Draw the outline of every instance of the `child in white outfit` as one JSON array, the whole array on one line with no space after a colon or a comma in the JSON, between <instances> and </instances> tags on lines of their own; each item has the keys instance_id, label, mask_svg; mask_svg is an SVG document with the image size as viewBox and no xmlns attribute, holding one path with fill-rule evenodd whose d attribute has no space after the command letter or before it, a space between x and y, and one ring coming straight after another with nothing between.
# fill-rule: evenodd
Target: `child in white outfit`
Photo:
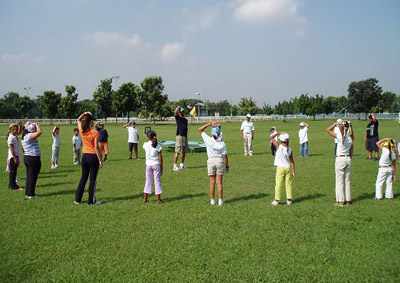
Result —
<instances>
[{"instance_id":1,"label":"child in white outfit","mask_svg":"<svg viewBox=\"0 0 400 283\"><path fill-rule=\"evenodd\" d=\"M382 200L383 185L386 181L386 186L385 199L393 199L393 191L392 184L395 179L397 153L395 144L394 140L389 138L385 138L377 142L377 146L382 150L382 153L379 162L379 169L377 178L376 183L376 193L375 198L378 200Z\"/></svg>"}]
</instances>

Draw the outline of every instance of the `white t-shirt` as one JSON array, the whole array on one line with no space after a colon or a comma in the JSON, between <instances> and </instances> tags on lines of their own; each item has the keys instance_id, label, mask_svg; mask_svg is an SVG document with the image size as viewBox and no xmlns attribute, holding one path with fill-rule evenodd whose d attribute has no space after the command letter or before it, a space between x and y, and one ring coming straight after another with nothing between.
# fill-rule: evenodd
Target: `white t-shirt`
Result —
<instances>
[{"instance_id":1,"label":"white t-shirt","mask_svg":"<svg viewBox=\"0 0 400 283\"><path fill-rule=\"evenodd\" d=\"M333 131L336 135L340 133L340 130L338 126L335 126ZM334 140L337 145L338 141L336 137Z\"/></svg>"},{"instance_id":2,"label":"white t-shirt","mask_svg":"<svg viewBox=\"0 0 400 283\"><path fill-rule=\"evenodd\" d=\"M222 157L222 156L227 155L227 149L225 143L221 140L217 140L212 137L208 136L205 132L202 132L201 135L206 147L208 158L219 157L223 158Z\"/></svg>"},{"instance_id":3,"label":"white t-shirt","mask_svg":"<svg viewBox=\"0 0 400 283\"><path fill-rule=\"evenodd\" d=\"M337 135L336 133L338 142L337 145L337 156L344 155L349 155L349 152L352 145L352 140L350 136L348 134L343 144L343 139L341 134L340 131Z\"/></svg>"},{"instance_id":4,"label":"white t-shirt","mask_svg":"<svg viewBox=\"0 0 400 283\"><path fill-rule=\"evenodd\" d=\"M130 126L126 128L128 132L128 142L131 143L138 143L138 139L139 133L137 129L138 128L135 128Z\"/></svg>"},{"instance_id":5,"label":"white t-shirt","mask_svg":"<svg viewBox=\"0 0 400 283\"><path fill-rule=\"evenodd\" d=\"M290 148L288 147L286 147L281 144L282 145L279 145L275 155L274 166L290 168L290 156L292 152Z\"/></svg>"},{"instance_id":6,"label":"white t-shirt","mask_svg":"<svg viewBox=\"0 0 400 283\"><path fill-rule=\"evenodd\" d=\"M58 134L54 134L53 137L53 145L51 146L56 147L60 147L60 142L61 144L60 139L60 135Z\"/></svg>"},{"instance_id":7,"label":"white t-shirt","mask_svg":"<svg viewBox=\"0 0 400 283\"><path fill-rule=\"evenodd\" d=\"M27 133L22 140L22 146L24 150L24 155L27 156L35 156L37 157L41 155L41 152L39 146L38 139L31 139L31 133Z\"/></svg>"},{"instance_id":8,"label":"white t-shirt","mask_svg":"<svg viewBox=\"0 0 400 283\"><path fill-rule=\"evenodd\" d=\"M10 134L7 140L7 144L9 145L13 145L15 156L19 157L19 142L18 137L12 134ZM13 157L13 156L9 147L8 152L8 159L14 158Z\"/></svg>"},{"instance_id":9,"label":"white t-shirt","mask_svg":"<svg viewBox=\"0 0 400 283\"><path fill-rule=\"evenodd\" d=\"M73 135L72 140L73 145L75 145L75 149L77 150L81 148L82 144L82 141L80 136L78 133L78 136Z\"/></svg>"},{"instance_id":10,"label":"white t-shirt","mask_svg":"<svg viewBox=\"0 0 400 283\"><path fill-rule=\"evenodd\" d=\"M299 130L299 136L300 144L302 144L306 142L308 142L308 127L304 127Z\"/></svg>"},{"instance_id":11,"label":"white t-shirt","mask_svg":"<svg viewBox=\"0 0 400 283\"><path fill-rule=\"evenodd\" d=\"M151 140L147 142L143 143L143 149L145 150L146 158L146 164L147 166L151 166L160 164L160 162L158 156L159 152L161 152L162 148L159 143L157 145L155 149L154 146L153 148Z\"/></svg>"},{"instance_id":12,"label":"white t-shirt","mask_svg":"<svg viewBox=\"0 0 400 283\"><path fill-rule=\"evenodd\" d=\"M243 131L244 134L252 134L252 131L254 131L254 126L252 122L243 121L241 126L240 130Z\"/></svg>"},{"instance_id":13,"label":"white t-shirt","mask_svg":"<svg viewBox=\"0 0 400 283\"><path fill-rule=\"evenodd\" d=\"M388 149L385 147L382 148L382 153L379 162L379 166L390 166L392 165L392 161L396 160L396 154L393 149L391 153L391 159L389 159L389 149Z\"/></svg>"}]
</instances>

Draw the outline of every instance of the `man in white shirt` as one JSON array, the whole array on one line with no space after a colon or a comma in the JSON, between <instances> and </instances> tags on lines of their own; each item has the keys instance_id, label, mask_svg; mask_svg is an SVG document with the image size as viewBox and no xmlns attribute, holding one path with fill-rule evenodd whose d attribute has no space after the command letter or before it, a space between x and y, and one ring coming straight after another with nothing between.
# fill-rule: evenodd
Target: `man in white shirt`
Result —
<instances>
[{"instance_id":1,"label":"man in white shirt","mask_svg":"<svg viewBox=\"0 0 400 283\"><path fill-rule=\"evenodd\" d=\"M253 155L252 146L252 141L254 138L254 126L252 122L251 121L251 116L252 115L248 114L246 116L246 120L242 122L242 124L240 130L240 137L243 138L244 144L244 156L248 156L247 155L251 156Z\"/></svg>"},{"instance_id":2,"label":"man in white shirt","mask_svg":"<svg viewBox=\"0 0 400 283\"><path fill-rule=\"evenodd\" d=\"M301 122L300 125L299 135L300 145L300 156L303 157L308 157L308 129L309 125L303 122Z\"/></svg>"},{"instance_id":3,"label":"man in white shirt","mask_svg":"<svg viewBox=\"0 0 400 283\"><path fill-rule=\"evenodd\" d=\"M135 151L136 160L140 159L138 154L139 134L138 130L136 128L136 122L133 120L129 123L122 126L127 129L128 135L128 143L129 147L130 155L129 159L131 160L132 158L132 154L134 148Z\"/></svg>"}]
</instances>

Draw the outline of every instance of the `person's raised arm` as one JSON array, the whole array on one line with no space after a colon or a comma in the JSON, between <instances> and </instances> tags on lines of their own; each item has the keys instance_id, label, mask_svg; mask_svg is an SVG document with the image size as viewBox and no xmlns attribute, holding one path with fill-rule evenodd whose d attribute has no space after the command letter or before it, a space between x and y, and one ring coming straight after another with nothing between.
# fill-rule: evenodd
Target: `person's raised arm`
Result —
<instances>
[{"instance_id":1,"label":"person's raised arm","mask_svg":"<svg viewBox=\"0 0 400 283\"><path fill-rule=\"evenodd\" d=\"M326 130L328 134L334 138L337 138L337 134L333 132L333 130L337 125L335 122L334 124L327 128Z\"/></svg>"},{"instance_id":2,"label":"person's raised arm","mask_svg":"<svg viewBox=\"0 0 400 283\"><path fill-rule=\"evenodd\" d=\"M275 137L276 137L282 134L284 134L287 132L275 132L274 134L270 135L270 142L274 145L276 149L278 149L279 145L275 139Z\"/></svg>"},{"instance_id":3,"label":"person's raised arm","mask_svg":"<svg viewBox=\"0 0 400 283\"><path fill-rule=\"evenodd\" d=\"M204 132L204 130L210 126L219 125L218 122L210 122L200 127L199 130L200 132Z\"/></svg>"},{"instance_id":4,"label":"person's raised arm","mask_svg":"<svg viewBox=\"0 0 400 283\"><path fill-rule=\"evenodd\" d=\"M89 114L92 115L91 112L83 112L77 119L77 123L79 131L83 130L82 129L82 125L81 121L85 115Z\"/></svg>"},{"instance_id":5,"label":"person's raised arm","mask_svg":"<svg viewBox=\"0 0 400 283\"><path fill-rule=\"evenodd\" d=\"M175 116L179 116L179 112L180 106L176 107L176 109L174 110L174 114Z\"/></svg>"},{"instance_id":6,"label":"person's raised arm","mask_svg":"<svg viewBox=\"0 0 400 283\"><path fill-rule=\"evenodd\" d=\"M125 128L131 124L129 123L125 124L121 127Z\"/></svg>"},{"instance_id":7,"label":"person's raised arm","mask_svg":"<svg viewBox=\"0 0 400 283\"><path fill-rule=\"evenodd\" d=\"M33 126L34 124L36 128L36 132L30 134L30 138L32 139L36 139L42 134L42 130L41 129L37 123L33 123Z\"/></svg>"},{"instance_id":8,"label":"person's raised arm","mask_svg":"<svg viewBox=\"0 0 400 283\"><path fill-rule=\"evenodd\" d=\"M52 132L53 137L54 136L57 126L54 126Z\"/></svg>"},{"instance_id":9,"label":"person's raised arm","mask_svg":"<svg viewBox=\"0 0 400 283\"><path fill-rule=\"evenodd\" d=\"M292 177L294 181L296 177L295 166L293 155L292 151L289 158L290 158L290 165L292 172Z\"/></svg>"},{"instance_id":10,"label":"person's raised arm","mask_svg":"<svg viewBox=\"0 0 400 283\"><path fill-rule=\"evenodd\" d=\"M379 147L380 150L384 149L383 148L382 143L388 140L387 138L384 138L380 140L375 144Z\"/></svg>"},{"instance_id":11,"label":"person's raised arm","mask_svg":"<svg viewBox=\"0 0 400 283\"><path fill-rule=\"evenodd\" d=\"M230 172L229 171L229 166L228 155L223 155L222 157L224 162L226 166L226 173Z\"/></svg>"},{"instance_id":12,"label":"person's raised arm","mask_svg":"<svg viewBox=\"0 0 400 283\"><path fill-rule=\"evenodd\" d=\"M99 163L99 167L102 168L103 164L102 159L102 155L98 142L98 138L97 136L94 140L95 149L96 153Z\"/></svg>"}]
</instances>

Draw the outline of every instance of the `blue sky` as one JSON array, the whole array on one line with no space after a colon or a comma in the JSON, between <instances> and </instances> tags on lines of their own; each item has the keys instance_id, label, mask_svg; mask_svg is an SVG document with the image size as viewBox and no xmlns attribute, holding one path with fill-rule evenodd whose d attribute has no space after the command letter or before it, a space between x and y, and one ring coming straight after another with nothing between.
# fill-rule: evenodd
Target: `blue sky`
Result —
<instances>
[{"instance_id":1,"label":"blue sky","mask_svg":"<svg viewBox=\"0 0 400 283\"><path fill-rule=\"evenodd\" d=\"M25 94L24 87L31 87L30 96L40 95L45 89L51 89L64 93L65 84L75 85L80 99L90 98L100 79L113 76L120 76L114 87L129 81L139 84L145 76L158 75L164 78L165 90L171 100L196 97L195 92L203 93L200 98L215 101L226 99L235 103L243 96L252 96L260 106L265 103L274 105L279 101L306 93L338 96L347 94L348 83L375 76L385 91L392 91L400 95L399 75L400 71L400 0L236 0L214 1L161 0L133 1L74 0L56 1L52 0L22 1L0 0L0 95L12 90Z\"/></svg>"}]
</instances>

